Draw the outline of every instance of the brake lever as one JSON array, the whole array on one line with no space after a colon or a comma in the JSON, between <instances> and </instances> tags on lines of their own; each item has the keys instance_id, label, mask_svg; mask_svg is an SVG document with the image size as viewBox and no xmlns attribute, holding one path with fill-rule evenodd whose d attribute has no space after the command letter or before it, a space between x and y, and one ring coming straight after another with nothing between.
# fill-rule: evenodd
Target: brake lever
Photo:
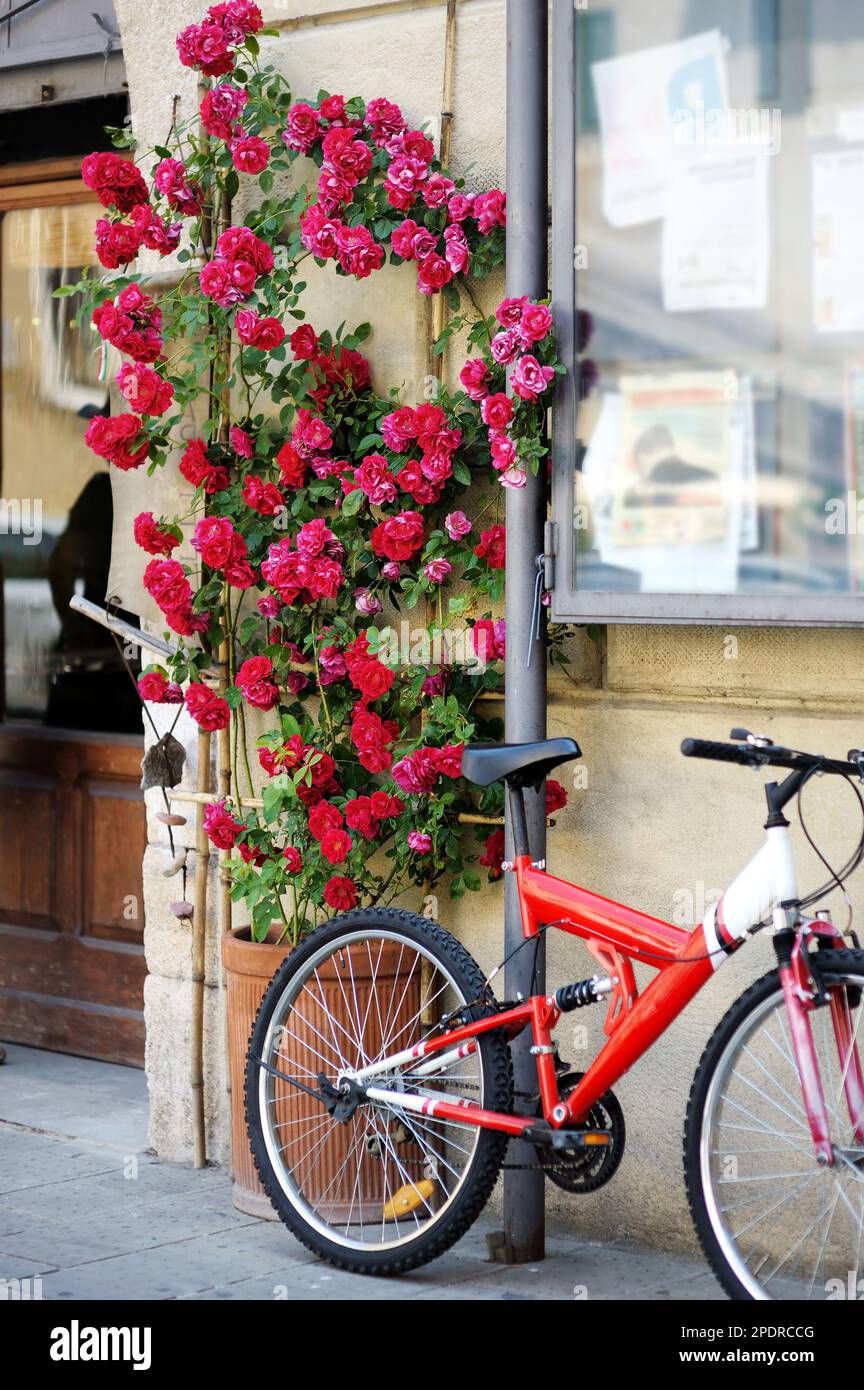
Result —
<instances>
[{"instance_id":1,"label":"brake lever","mask_svg":"<svg viewBox=\"0 0 864 1390\"><path fill-rule=\"evenodd\" d=\"M859 782L864 785L864 750L858 749L852 749L847 752L847 760L855 765L858 771Z\"/></svg>"}]
</instances>

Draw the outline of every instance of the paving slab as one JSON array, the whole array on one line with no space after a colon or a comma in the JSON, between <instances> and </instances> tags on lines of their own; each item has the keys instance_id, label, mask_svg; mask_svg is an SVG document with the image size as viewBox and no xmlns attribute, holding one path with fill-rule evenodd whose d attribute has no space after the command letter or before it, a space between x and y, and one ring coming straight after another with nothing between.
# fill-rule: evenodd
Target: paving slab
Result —
<instances>
[{"instance_id":1,"label":"paving slab","mask_svg":"<svg viewBox=\"0 0 864 1390\"><path fill-rule=\"evenodd\" d=\"M141 1153L148 1145L148 1093L145 1073L141 1069L6 1043L6 1062L0 1069L0 1120L59 1135L94 1140L129 1153Z\"/></svg>"},{"instance_id":2,"label":"paving slab","mask_svg":"<svg viewBox=\"0 0 864 1390\"><path fill-rule=\"evenodd\" d=\"M0 1069L0 1299L9 1280L40 1279L42 1297L49 1300L338 1301L535 1301L718 1300L724 1295L702 1261L631 1247L620 1241L598 1243L581 1240L561 1225L548 1231L546 1259L533 1265L510 1267L490 1262L485 1237L497 1224L493 1213L482 1217L456 1247L431 1264L402 1277L381 1279L347 1274L317 1260L278 1222L255 1220L232 1207L230 1176L214 1166L200 1171L160 1160L143 1149L141 1124L142 1075L133 1070L10 1047L17 1076L11 1092L5 1092L9 1064ZM73 1133L45 1132L50 1124L65 1125ZM120 1113L127 1097L133 1110L127 1122ZM74 1101L62 1092L74 1088Z\"/></svg>"}]
</instances>

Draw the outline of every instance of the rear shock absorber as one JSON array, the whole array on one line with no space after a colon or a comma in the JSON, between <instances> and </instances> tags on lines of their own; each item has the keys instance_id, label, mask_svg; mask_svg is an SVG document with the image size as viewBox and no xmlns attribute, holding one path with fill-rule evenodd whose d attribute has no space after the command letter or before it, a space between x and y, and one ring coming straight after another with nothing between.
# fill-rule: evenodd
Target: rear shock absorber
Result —
<instances>
[{"instance_id":1,"label":"rear shock absorber","mask_svg":"<svg viewBox=\"0 0 864 1390\"><path fill-rule=\"evenodd\" d=\"M607 976L601 977L596 975L588 979L565 986L557 990L555 997L558 1008L563 1014L597 1002L611 993L614 987L612 979Z\"/></svg>"}]
</instances>

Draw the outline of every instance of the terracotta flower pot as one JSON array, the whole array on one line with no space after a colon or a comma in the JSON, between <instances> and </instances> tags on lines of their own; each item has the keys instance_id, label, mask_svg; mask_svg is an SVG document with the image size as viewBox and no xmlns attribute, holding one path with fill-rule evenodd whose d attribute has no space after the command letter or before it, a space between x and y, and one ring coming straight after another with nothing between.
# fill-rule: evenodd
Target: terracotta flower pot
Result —
<instances>
[{"instance_id":1,"label":"terracotta flower pot","mask_svg":"<svg viewBox=\"0 0 864 1390\"><path fill-rule=\"evenodd\" d=\"M232 929L222 937L222 961L226 972L227 992L227 1024L231 1101L233 1200L235 1207L251 1215L274 1220L279 1219L258 1179L246 1131L244 1100L246 1053L253 1024L262 998L274 974L292 948L289 943L253 942L249 926ZM271 928L271 936L278 936L280 928Z\"/></svg>"},{"instance_id":2,"label":"terracotta flower pot","mask_svg":"<svg viewBox=\"0 0 864 1390\"><path fill-rule=\"evenodd\" d=\"M228 1040L231 1089L234 1206L247 1213L268 1219L278 1219L258 1179L247 1137L244 1108L244 1087L247 1050L251 1031L263 994L291 946L252 942L250 927L235 928L223 938L222 956L227 978ZM356 1185L356 1167L343 1163L353 1142L353 1130L347 1125L322 1153L315 1176L329 1196L330 1220L344 1203L347 1211ZM350 1029L352 1021L345 1013L346 989L331 961L320 970L320 981L328 1011ZM391 1024L394 1030L414 1017L420 1005L421 981L406 974L405 985L395 985L395 995L400 1002ZM366 951L352 948L350 965L352 993L362 1011L373 978ZM400 1143L402 1177L388 1167L387 1179L391 1192L400 1186L406 1171L414 1181L423 1177L422 1154L414 1143ZM287 1091L277 1102L277 1116L284 1121L291 1115L295 1122L307 1109L310 1119L321 1110L316 1100L298 1097L296 1091ZM376 959L375 975L380 986L393 981L405 971L399 946L395 943ZM364 1195L367 1202L382 1204L385 1198L385 1173L368 1164L364 1169ZM365 1046L372 1049L379 1040L374 1036L376 1011L366 1011ZM282 929L278 923L270 931L275 941ZM325 1027L322 1013L318 1033Z\"/></svg>"}]
</instances>

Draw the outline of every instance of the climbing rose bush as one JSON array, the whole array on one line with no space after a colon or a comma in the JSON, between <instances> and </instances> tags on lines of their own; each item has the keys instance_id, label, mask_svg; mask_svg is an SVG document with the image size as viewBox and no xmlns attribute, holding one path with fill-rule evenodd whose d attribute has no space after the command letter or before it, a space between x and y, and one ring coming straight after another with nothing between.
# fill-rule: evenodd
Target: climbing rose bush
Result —
<instances>
[{"instance_id":1,"label":"climbing rose bush","mask_svg":"<svg viewBox=\"0 0 864 1390\"><path fill-rule=\"evenodd\" d=\"M111 467L154 471L178 450L180 473L194 495L181 516L135 518L145 585L177 642L177 656L141 674L140 695L152 703L179 703L205 731L231 730L232 794L207 806L204 825L213 844L229 855L234 897L246 901L258 940L278 918L293 942L325 915L367 902L388 902L412 885L422 897L445 875L453 896L481 885L460 814L500 815L500 788L478 793L461 778L461 749L468 739L500 737L500 722L478 697L499 688L506 631L492 613L502 597L505 554L501 488L517 488L546 461L545 417L557 364L548 304L509 298L488 321L463 308L465 276L482 277L503 261L507 203L503 190L474 190L440 166L431 140L392 101L328 94L295 101L281 74L261 62L262 16L252 0L227 0L177 36L178 59L204 82L197 118L152 151L95 153L85 159L81 174L107 211L96 226L96 253L110 277L82 279L82 321L126 358L116 377L126 410L90 421L86 441ZM358 281L403 263L423 296L444 295L452 315L435 351L462 329L471 349L457 389L415 403L377 393L363 348L372 326L319 332L302 309L304 260ZM180 262L179 284L155 302L142 276L123 272L144 249ZM480 828L479 864L499 876L504 835ZM253 711L270 724L250 757L246 719ZM218 690L206 673L227 649L227 679ZM413 613L409 652L395 639L403 613ZM238 225L231 207L242 187L246 217ZM195 406L201 423L192 438L185 427ZM132 145L128 132L117 131L115 146Z\"/></svg>"}]
</instances>

